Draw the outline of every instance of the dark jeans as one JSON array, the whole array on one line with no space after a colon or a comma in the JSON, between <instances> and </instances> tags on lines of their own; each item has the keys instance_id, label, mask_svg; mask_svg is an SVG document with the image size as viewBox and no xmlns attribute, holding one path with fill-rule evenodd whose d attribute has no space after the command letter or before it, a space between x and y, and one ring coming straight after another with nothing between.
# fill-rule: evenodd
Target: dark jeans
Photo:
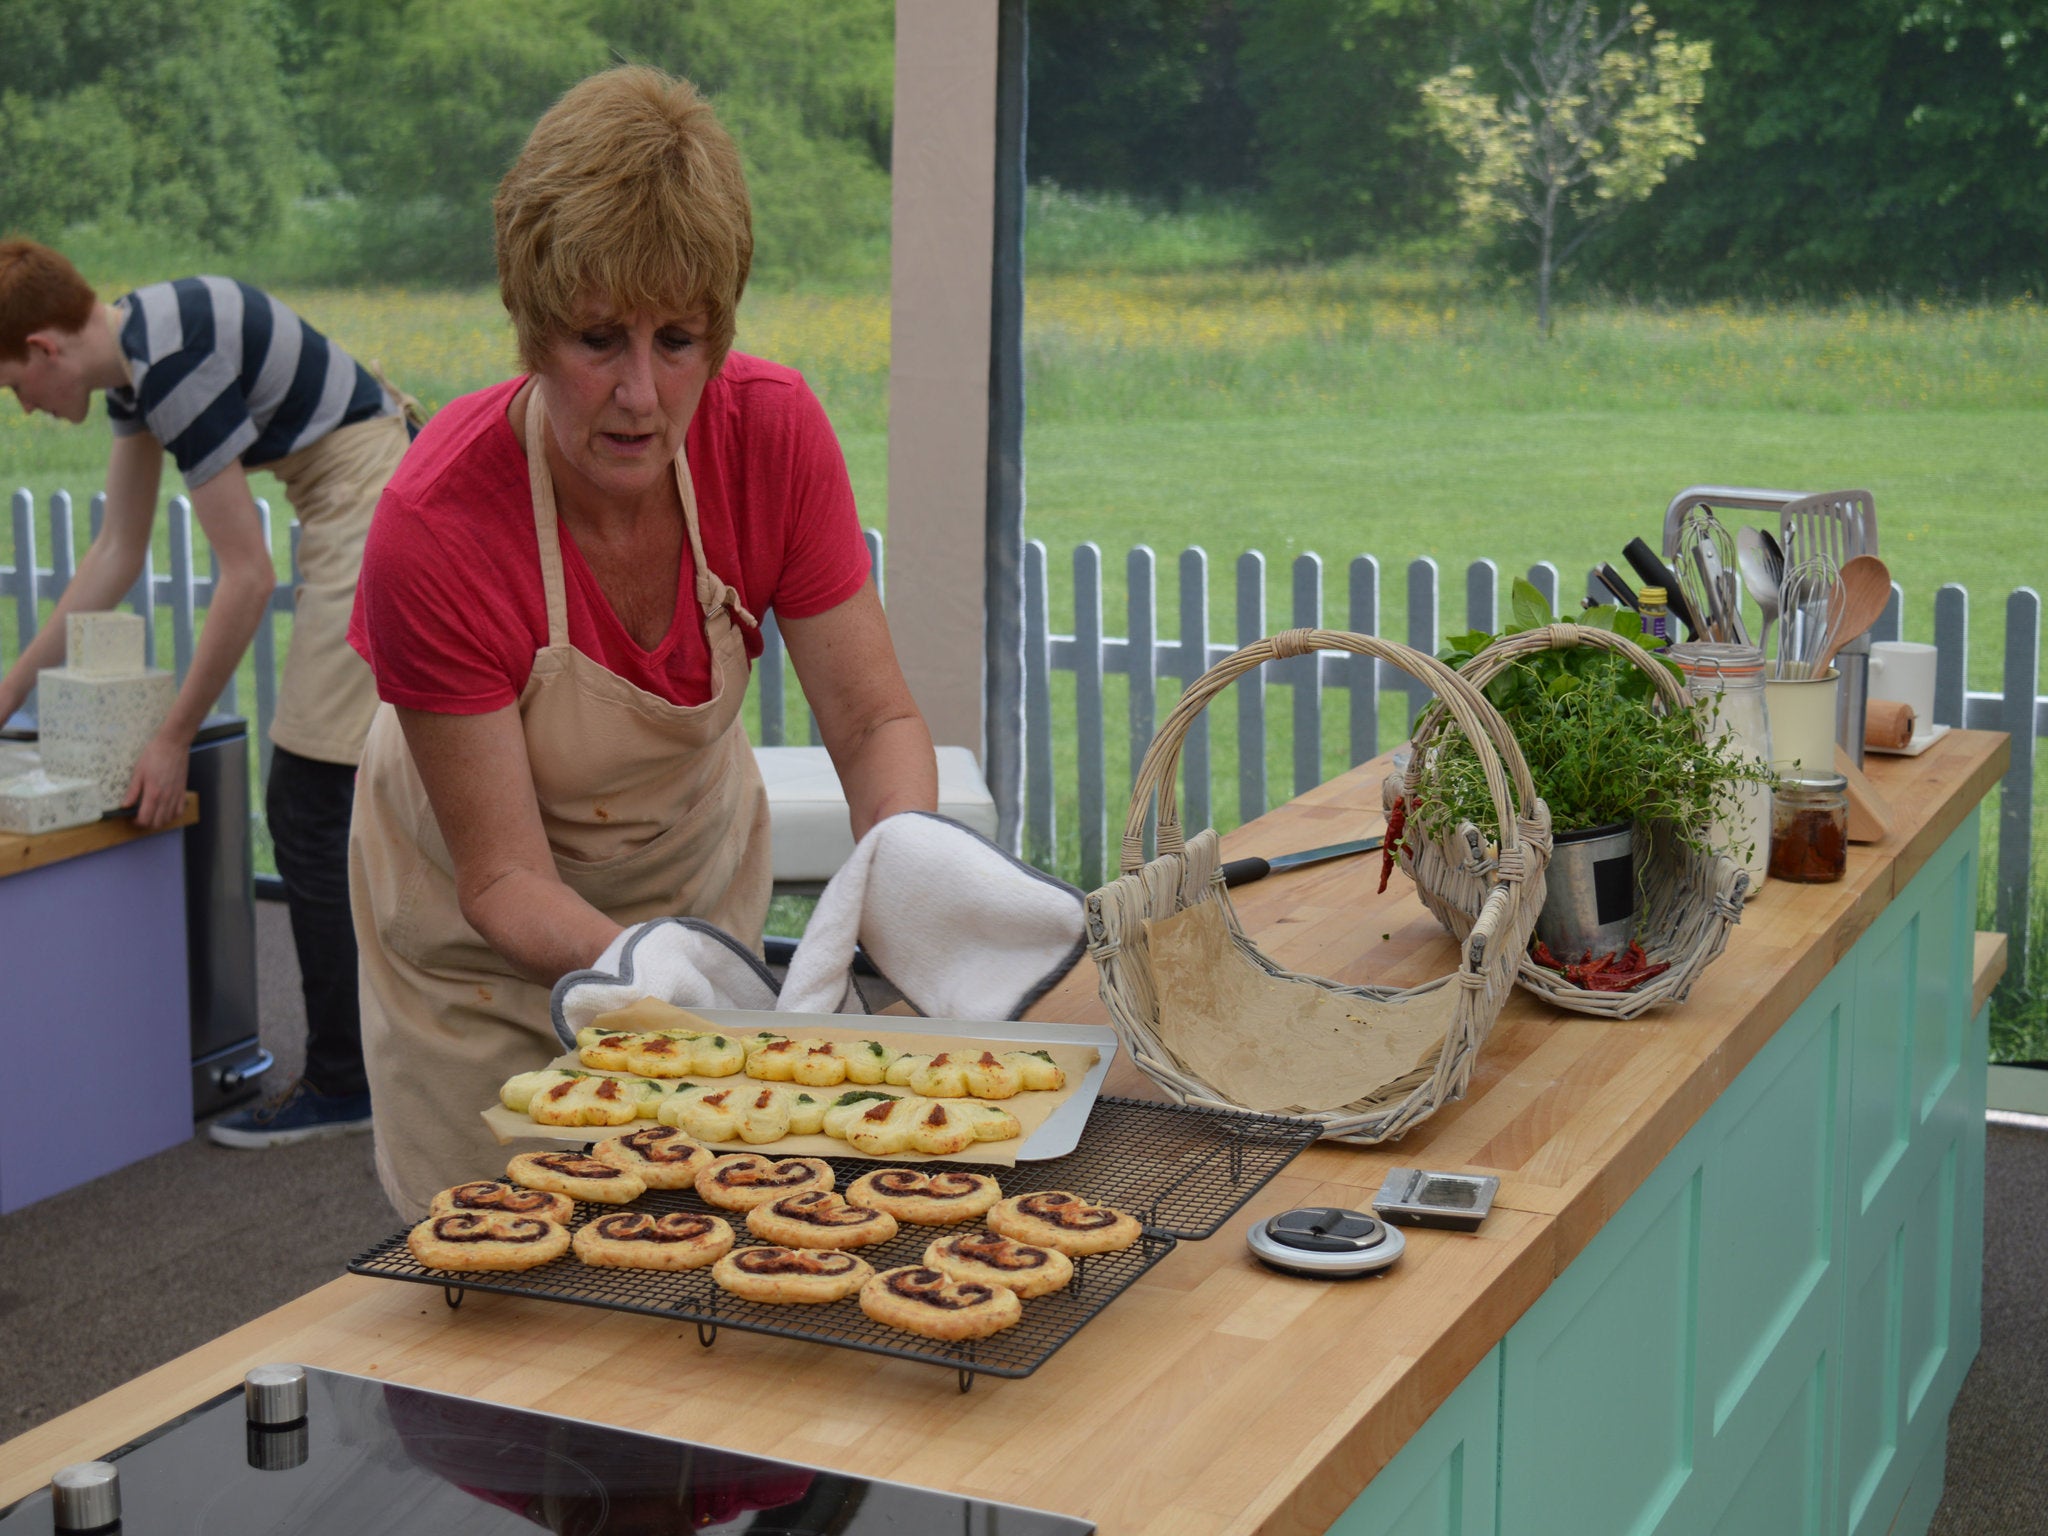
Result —
<instances>
[{"instance_id":1,"label":"dark jeans","mask_svg":"<svg viewBox=\"0 0 2048 1536\"><path fill-rule=\"evenodd\" d=\"M348 893L348 843L356 768L309 759L273 745L266 808L278 871L284 885L301 972L308 1027L303 1077L309 1086L326 1095L357 1095L368 1090L361 1047L356 946Z\"/></svg>"}]
</instances>

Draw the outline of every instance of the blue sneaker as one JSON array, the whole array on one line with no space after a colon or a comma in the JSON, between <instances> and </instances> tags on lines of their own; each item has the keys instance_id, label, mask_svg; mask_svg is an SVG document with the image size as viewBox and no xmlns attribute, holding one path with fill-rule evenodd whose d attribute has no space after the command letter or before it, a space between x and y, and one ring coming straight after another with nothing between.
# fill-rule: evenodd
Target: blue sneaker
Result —
<instances>
[{"instance_id":1,"label":"blue sneaker","mask_svg":"<svg viewBox=\"0 0 2048 1536\"><path fill-rule=\"evenodd\" d=\"M260 1149L371 1130L371 1100L368 1092L336 1096L322 1094L299 1079L280 1096L260 1106L225 1116L209 1125L208 1136L216 1144L237 1149Z\"/></svg>"}]
</instances>

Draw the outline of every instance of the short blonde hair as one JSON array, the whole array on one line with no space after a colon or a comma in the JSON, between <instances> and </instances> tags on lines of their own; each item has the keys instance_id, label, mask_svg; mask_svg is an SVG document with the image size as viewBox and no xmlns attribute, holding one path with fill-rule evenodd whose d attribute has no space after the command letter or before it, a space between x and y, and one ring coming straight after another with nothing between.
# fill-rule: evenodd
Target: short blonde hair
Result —
<instances>
[{"instance_id":1,"label":"short blonde hair","mask_svg":"<svg viewBox=\"0 0 2048 1536\"><path fill-rule=\"evenodd\" d=\"M749 273L753 247L750 204L739 152L711 108L690 83L645 66L605 70L579 83L541 117L494 197L495 249L502 300L514 323L522 363L536 371L555 342L576 329L578 308L594 290L622 312L644 310L666 315L704 311L713 367L721 365L734 339L737 308Z\"/></svg>"}]
</instances>

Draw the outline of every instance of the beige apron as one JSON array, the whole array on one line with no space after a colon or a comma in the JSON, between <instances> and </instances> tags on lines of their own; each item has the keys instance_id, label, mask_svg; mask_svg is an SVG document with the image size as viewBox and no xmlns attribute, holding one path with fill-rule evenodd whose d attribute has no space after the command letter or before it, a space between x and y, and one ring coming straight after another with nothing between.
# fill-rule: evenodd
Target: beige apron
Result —
<instances>
[{"instance_id":1,"label":"beige apron","mask_svg":"<svg viewBox=\"0 0 2048 1536\"><path fill-rule=\"evenodd\" d=\"M410 442L403 414L374 418L337 429L305 448L260 467L280 479L301 528L292 634L270 733L273 743L293 753L322 762L356 764L378 703L373 674L347 641L364 544L376 503Z\"/></svg>"},{"instance_id":2,"label":"beige apron","mask_svg":"<svg viewBox=\"0 0 2048 1536\"><path fill-rule=\"evenodd\" d=\"M687 462L679 455L675 469L695 571L695 593L712 657L713 696L702 705L676 706L638 688L570 646L557 511L544 453L541 389L529 396L525 437L549 631L518 704L537 801L558 873L568 887L621 925L674 914L703 917L758 950L772 882L767 795L738 714L749 677L737 593L706 566ZM373 1098L377 1169L387 1195L409 1220L421 1217L433 1193L463 1180L501 1175L507 1156L479 1119L506 1077L541 1066L560 1051L550 1021L550 988L517 977L460 913L451 863L392 707L377 712L359 772L350 847L351 898L359 947L364 1051Z\"/></svg>"}]
</instances>

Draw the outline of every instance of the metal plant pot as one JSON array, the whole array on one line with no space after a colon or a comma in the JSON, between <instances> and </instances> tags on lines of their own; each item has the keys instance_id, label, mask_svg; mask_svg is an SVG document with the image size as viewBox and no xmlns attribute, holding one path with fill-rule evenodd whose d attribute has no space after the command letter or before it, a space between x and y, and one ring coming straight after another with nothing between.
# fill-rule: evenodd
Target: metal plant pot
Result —
<instances>
[{"instance_id":1,"label":"metal plant pot","mask_svg":"<svg viewBox=\"0 0 2048 1536\"><path fill-rule=\"evenodd\" d=\"M1600 826L1556 833L1547 879L1547 895L1536 921L1535 934L1559 960L1574 964L1589 952L1594 958L1624 950L1633 938L1637 907L1632 825L1624 821Z\"/></svg>"}]
</instances>

